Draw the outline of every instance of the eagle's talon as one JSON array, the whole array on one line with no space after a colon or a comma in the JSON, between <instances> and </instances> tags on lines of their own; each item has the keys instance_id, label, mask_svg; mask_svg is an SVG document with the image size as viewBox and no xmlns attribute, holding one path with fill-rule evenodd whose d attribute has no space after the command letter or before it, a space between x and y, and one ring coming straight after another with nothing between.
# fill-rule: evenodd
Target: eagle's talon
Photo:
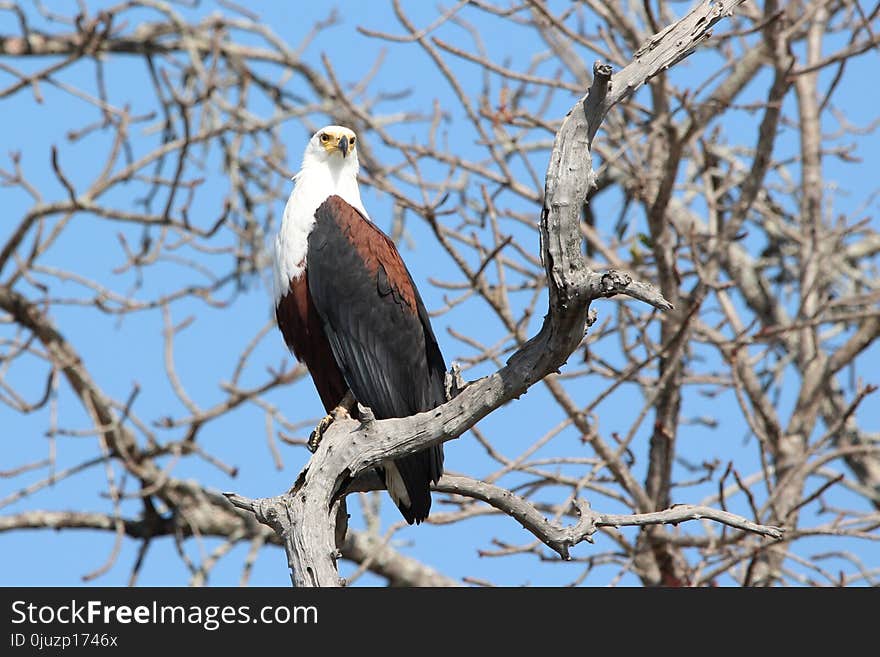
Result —
<instances>
[{"instance_id":1,"label":"eagle's talon","mask_svg":"<svg viewBox=\"0 0 880 657\"><path fill-rule=\"evenodd\" d=\"M335 419L332 411L331 413L323 417L311 433L307 443L307 447L311 453L315 453L317 450L323 437L323 435Z\"/></svg>"},{"instance_id":2,"label":"eagle's talon","mask_svg":"<svg viewBox=\"0 0 880 657\"><path fill-rule=\"evenodd\" d=\"M331 421L352 419L348 408L342 403L341 403L331 411L329 415Z\"/></svg>"},{"instance_id":3,"label":"eagle's talon","mask_svg":"<svg viewBox=\"0 0 880 657\"><path fill-rule=\"evenodd\" d=\"M351 412L356 404L353 396L349 390L338 405L334 408L325 416L321 420L311 433L307 445L310 452L315 453L326 431L334 421L339 420L351 419Z\"/></svg>"}]
</instances>

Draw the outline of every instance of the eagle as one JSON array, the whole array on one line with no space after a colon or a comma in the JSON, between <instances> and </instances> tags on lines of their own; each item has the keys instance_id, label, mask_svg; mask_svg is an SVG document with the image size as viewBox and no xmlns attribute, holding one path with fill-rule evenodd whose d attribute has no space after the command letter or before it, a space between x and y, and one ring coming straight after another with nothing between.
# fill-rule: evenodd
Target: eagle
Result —
<instances>
[{"instance_id":1,"label":"eagle","mask_svg":"<svg viewBox=\"0 0 880 657\"><path fill-rule=\"evenodd\" d=\"M362 202L357 180L359 168L356 133L345 127L333 125L320 129L309 140L274 243L274 295L276 322L290 351L307 367L327 414L308 441L313 451L332 419L356 413L357 403L370 408L377 419L404 417L433 409L446 401L445 382L446 366L421 296L393 241L372 222ZM410 525L427 519L431 504L430 486L439 480L444 470L441 444L383 464L377 470L395 504Z\"/></svg>"}]
</instances>

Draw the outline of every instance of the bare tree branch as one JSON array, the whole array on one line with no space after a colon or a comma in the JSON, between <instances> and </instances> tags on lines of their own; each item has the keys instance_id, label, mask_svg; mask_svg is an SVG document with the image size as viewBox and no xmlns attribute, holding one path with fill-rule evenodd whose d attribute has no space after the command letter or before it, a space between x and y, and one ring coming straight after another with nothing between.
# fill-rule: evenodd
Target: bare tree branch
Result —
<instances>
[{"instance_id":1,"label":"bare tree branch","mask_svg":"<svg viewBox=\"0 0 880 657\"><path fill-rule=\"evenodd\" d=\"M469 384L456 398L433 411L408 418L366 422L358 427L355 422L334 423L324 437L320 447L289 495L249 502L230 495L234 505L252 510L260 521L268 523L284 538L293 582L299 586L333 586L341 584L336 569L332 527L326 514L343 481L387 460L413 453L437 442L458 437L485 416L561 366L582 340L588 308L592 300L627 288L631 282L608 273L598 278L601 292L597 291L581 254L580 208L595 180L588 147L608 109L659 72L683 58L705 38L711 26L728 10L724 3L705 3L681 21L654 37L638 54L636 61L613 78L609 66L596 64L591 89L571 110L558 130L546 177L544 207L541 218L542 259L547 272L550 295L548 315L540 332L519 349L498 373ZM645 294L660 308L672 308L657 291Z\"/></svg>"}]
</instances>

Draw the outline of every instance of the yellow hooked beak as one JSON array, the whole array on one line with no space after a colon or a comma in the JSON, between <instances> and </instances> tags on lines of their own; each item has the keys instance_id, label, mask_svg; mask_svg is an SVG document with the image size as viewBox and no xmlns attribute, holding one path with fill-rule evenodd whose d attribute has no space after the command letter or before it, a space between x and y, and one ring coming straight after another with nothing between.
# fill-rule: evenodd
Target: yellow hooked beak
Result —
<instances>
[{"instance_id":1,"label":"yellow hooked beak","mask_svg":"<svg viewBox=\"0 0 880 657\"><path fill-rule=\"evenodd\" d=\"M325 131L320 134L320 140L321 144L327 153L331 154L338 151L344 157L354 151L356 137L352 136L348 133L333 131Z\"/></svg>"}]
</instances>

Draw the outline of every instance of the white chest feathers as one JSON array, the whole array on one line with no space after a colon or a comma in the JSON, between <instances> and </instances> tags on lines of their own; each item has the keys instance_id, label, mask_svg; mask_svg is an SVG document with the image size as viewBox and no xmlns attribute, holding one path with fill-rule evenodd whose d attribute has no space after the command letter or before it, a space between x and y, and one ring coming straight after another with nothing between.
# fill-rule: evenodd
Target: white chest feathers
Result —
<instances>
[{"instance_id":1,"label":"white chest feathers","mask_svg":"<svg viewBox=\"0 0 880 657\"><path fill-rule=\"evenodd\" d=\"M301 276L306 266L309 235L314 227L316 210L330 196L337 195L369 218L361 201L357 180L357 161L351 166L331 167L322 162L310 162L306 157L302 170L294 177L295 185L285 207L280 229L275 239L273 283L275 307L288 292L290 281Z\"/></svg>"}]
</instances>

